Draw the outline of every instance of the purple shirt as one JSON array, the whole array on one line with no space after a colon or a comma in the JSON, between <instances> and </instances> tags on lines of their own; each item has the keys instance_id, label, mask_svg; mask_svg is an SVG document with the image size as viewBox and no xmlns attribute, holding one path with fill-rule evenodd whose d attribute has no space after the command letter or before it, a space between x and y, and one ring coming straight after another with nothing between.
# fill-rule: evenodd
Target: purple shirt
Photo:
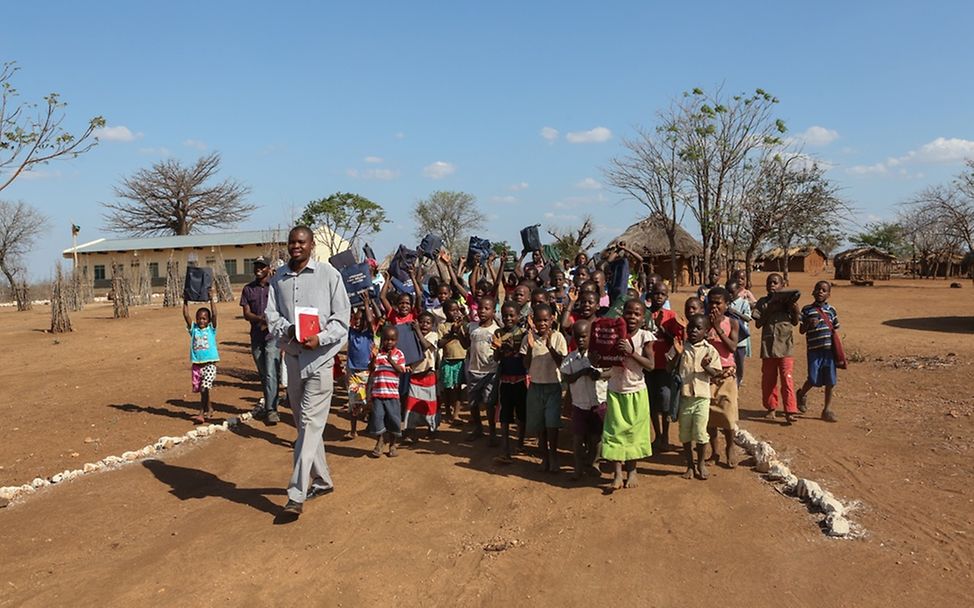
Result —
<instances>
[{"instance_id":1,"label":"purple shirt","mask_svg":"<svg viewBox=\"0 0 974 608\"><path fill-rule=\"evenodd\" d=\"M240 301L241 306L247 305L252 313L256 315L263 315L267 306L269 290L269 285L263 285L256 279L243 288ZM271 339L272 336L268 329L261 329L261 323L250 321L251 325L250 336L252 345L259 345Z\"/></svg>"}]
</instances>

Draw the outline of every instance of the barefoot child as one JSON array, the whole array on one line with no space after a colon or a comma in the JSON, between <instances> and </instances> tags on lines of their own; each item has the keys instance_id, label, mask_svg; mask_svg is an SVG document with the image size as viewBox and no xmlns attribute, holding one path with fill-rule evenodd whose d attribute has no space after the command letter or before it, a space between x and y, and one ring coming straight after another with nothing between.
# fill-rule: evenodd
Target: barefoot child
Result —
<instances>
[{"instance_id":1,"label":"barefoot child","mask_svg":"<svg viewBox=\"0 0 974 608\"><path fill-rule=\"evenodd\" d=\"M519 451L523 449L526 427L527 370L519 350L526 331L520 324L520 306L510 301L502 305L501 312L503 327L495 331L492 345L494 349L494 358L498 361L500 417L502 440L502 454L496 459L503 464L511 464L510 425L516 421L518 425L518 441L517 446Z\"/></svg>"},{"instance_id":2,"label":"barefoot child","mask_svg":"<svg viewBox=\"0 0 974 608\"><path fill-rule=\"evenodd\" d=\"M557 473L560 469L557 459L557 449L558 431L561 425L560 405L562 396L560 366L567 352L567 343L563 335L552 328L553 314L550 306L542 302L534 307L533 318L533 328L527 332L520 349L530 380L526 400L527 432L537 433L542 454L542 471Z\"/></svg>"},{"instance_id":3,"label":"barefoot child","mask_svg":"<svg viewBox=\"0 0 974 608\"><path fill-rule=\"evenodd\" d=\"M413 443L413 433L416 428L426 426L432 435L437 431L439 419L437 396L436 392L437 348L438 334L433 330L434 316L430 311L424 311L413 325L413 330L416 334L424 353L424 360L414 365L409 376L409 390L405 408L404 435L403 444Z\"/></svg>"},{"instance_id":4,"label":"barefoot child","mask_svg":"<svg viewBox=\"0 0 974 608\"><path fill-rule=\"evenodd\" d=\"M588 355L591 327L589 320L579 320L574 323L572 331L576 349L567 355L561 365L562 378L568 384L571 400L574 464L574 473L571 480L579 481L584 473L598 477L601 473L594 463L601 453L601 437L603 426L599 410L605 407L607 389L602 370L592 366Z\"/></svg>"},{"instance_id":5,"label":"barefoot child","mask_svg":"<svg viewBox=\"0 0 974 608\"><path fill-rule=\"evenodd\" d=\"M186 327L191 339L192 391L200 393L201 403L200 413L190 419L197 424L202 424L211 419L214 413L210 397L210 393L217 371L216 364L219 360L216 333L217 318L212 288L209 293L209 307L201 307L196 311L195 322L190 318L188 304L185 298L182 310Z\"/></svg>"},{"instance_id":6,"label":"barefoot child","mask_svg":"<svg viewBox=\"0 0 974 608\"><path fill-rule=\"evenodd\" d=\"M671 395L671 375L667 368L666 353L673 347L675 338L682 338L684 329L677 319L676 312L665 308L669 295L669 287L659 279L655 279L660 275L650 275L649 307L646 312L649 328L654 334L655 339L653 343L654 361L653 369L646 371L646 377L650 401L651 421L654 439L653 444L653 452L659 454L669 449L669 428L670 422L669 409L671 398L677 398Z\"/></svg>"},{"instance_id":7,"label":"barefoot child","mask_svg":"<svg viewBox=\"0 0 974 608\"><path fill-rule=\"evenodd\" d=\"M759 299L752 312L756 328L761 329L762 387L763 405L768 411L767 418L774 420L779 401L778 380L780 376L781 394L787 425L795 422L798 411L793 380L793 327L799 323L799 311L796 302L789 303L774 295L784 287L783 277L777 273L770 273L767 278L766 286L768 295Z\"/></svg>"},{"instance_id":8,"label":"barefoot child","mask_svg":"<svg viewBox=\"0 0 974 608\"><path fill-rule=\"evenodd\" d=\"M629 338L618 341L618 349L627 356L622 364L612 366L608 383L607 406L602 439L602 458L614 462L615 474L610 489L635 488L637 484L636 460L651 456L649 399L643 371L653 368L654 360L652 345L654 337L649 331L640 328L644 320L645 304L636 298L625 302L623 313ZM600 366L598 354L594 350L589 357L594 366ZM623 467L627 476L623 479Z\"/></svg>"},{"instance_id":9,"label":"barefoot child","mask_svg":"<svg viewBox=\"0 0 974 608\"><path fill-rule=\"evenodd\" d=\"M377 325L370 300L367 292L362 292L363 305L352 310L347 350L346 378L348 397L348 407L351 420L351 430L344 438L353 439L357 437L358 420L366 417L367 413L369 370L373 355L375 334Z\"/></svg>"},{"instance_id":10,"label":"barefoot child","mask_svg":"<svg viewBox=\"0 0 974 608\"><path fill-rule=\"evenodd\" d=\"M459 305L455 300L449 300L444 305L444 310L448 321L439 325L437 346L442 349L442 359L440 365L439 376L445 408L445 412L451 424L457 424L459 420L459 404L463 374L463 366L467 352L462 341L467 329L462 316Z\"/></svg>"},{"instance_id":11,"label":"barefoot child","mask_svg":"<svg viewBox=\"0 0 974 608\"><path fill-rule=\"evenodd\" d=\"M816 283L813 293L814 302L802 308L801 313L802 322L799 328L800 333L806 335L807 345L807 360L808 375L804 384L796 393L799 411L804 412L807 408L807 394L814 387L824 387L825 400L821 418L829 422L837 422L838 418L831 409L833 392L837 379L836 363L833 351L832 333L840 327L836 311L828 302L831 291L831 284L824 280Z\"/></svg>"},{"instance_id":12,"label":"barefoot child","mask_svg":"<svg viewBox=\"0 0 974 608\"><path fill-rule=\"evenodd\" d=\"M709 476L705 464L706 448L711 439L708 432L711 395L710 380L723 373L718 352L705 338L710 327L706 316L698 314L690 317L688 321L686 342L676 341L668 354L682 382L679 412L679 435L688 467L683 477L688 480L695 475L705 481ZM697 459L695 464L693 444L695 445Z\"/></svg>"},{"instance_id":13,"label":"barefoot child","mask_svg":"<svg viewBox=\"0 0 974 608\"><path fill-rule=\"evenodd\" d=\"M370 433L376 435L377 440L371 456L378 459L381 455L386 436L388 436L388 457L397 457L396 440L401 434L401 409L399 387L400 379L406 372L404 353L397 348L398 330L394 325L385 325L381 331L380 345L371 362L369 383L371 404Z\"/></svg>"},{"instance_id":14,"label":"barefoot child","mask_svg":"<svg viewBox=\"0 0 974 608\"><path fill-rule=\"evenodd\" d=\"M477 313L478 320L469 324L466 332L461 341L468 350L465 366L468 397L474 429L467 439L472 441L484 437L482 413L486 409L489 429L488 446L497 446L495 409L497 398L496 388L497 384L497 363L493 356L493 349L492 345L495 333L500 328L494 319L495 311L495 299L491 296L482 296L477 303Z\"/></svg>"},{"instance_id":15,"label":"barefoot child","mask_svg":"<svg viewBox=\"0 0 974 608\"><path fill-rule=\"evenodd\" d=\"M722 431L725 441L725 453L727 468L733 468L737 465L734 456L734 433L737 428L738 416L738 390L734 355L738 342L739 328L737 320L726 315L727 307L730 301L730 294L722 287L717 286L708 291L709 313L709 330L706 338L718 353L721 373L710 379L712 394L708 426L711 448L711 460L715 463L719 463L718 440L718 429Z\"/></svg>"}]
</instances>

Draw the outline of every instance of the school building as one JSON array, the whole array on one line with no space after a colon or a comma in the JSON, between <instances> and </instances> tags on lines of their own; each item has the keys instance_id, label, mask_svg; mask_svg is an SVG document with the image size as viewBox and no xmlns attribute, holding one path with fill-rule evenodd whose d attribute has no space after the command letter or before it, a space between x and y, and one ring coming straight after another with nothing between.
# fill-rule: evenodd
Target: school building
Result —
<instances>
[{"instance_id":1,"label":"school building","mask_svg":"<svg viewBox=\"0 0 974 608\"><path fill-rule=\"evenodd\" d=\"M171 257L178 265L178 278L181 283L188 265L215 267L222 263L233 284L243 284L253 280L253 260L261 256L270 261L287 259L286 245L288 229L267 229L250 231L113 239L101 238L63 250L63 257L70 260L77 259L78 268L83 269L92 278L96 289L110 288L113 263L125 265L128 277L138 276L144 264L148 271L153 287L164 287L166 283L167 263ZM319 260L326 260L332 255L349 248L349 243L325 228L316 229L314 257Z\"/></svg>"}]
</instances>

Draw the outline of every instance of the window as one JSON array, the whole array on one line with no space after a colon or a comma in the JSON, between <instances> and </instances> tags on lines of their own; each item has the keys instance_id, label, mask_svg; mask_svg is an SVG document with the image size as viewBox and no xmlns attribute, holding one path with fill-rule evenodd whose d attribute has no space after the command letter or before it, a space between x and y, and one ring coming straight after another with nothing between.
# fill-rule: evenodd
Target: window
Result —
<instances>
[{"instance_id":1,"label":"window","mask_svg":"<svg viewBox=\"0 0 974 608\"><path fill-rule=\"evenodd\" d=\"M149 269L150 277L154 279L159 278L159 262L149 262Z\"/></svg>"},{"instance_id":2,"label":"window","mask_svg":"<svg viewBox=\"0 0 974 608\"><path fill-rule=\"evenodd\" d=\"M254 271L254 267L253 265L256 258L245 258L243 261L243 270L244 274L248 275L252 275Z\"/></svg>"},{"instance_id":3,"label":"window","mask_svg":"<svg viewBox=\"0 0 974 608\"><path fill-rule=\"evenodd\" d=\"M215 256L206 256L205 261L206 266L212 267L215 266L216 258Z\"/></svg>"},{"instance_id":4,"label":"window","mask_svg":"<svg viewBox=\"0 0 974 608\"><path fill-rule=\"evenodd\" d=\"M105 265L94 265L94 280L105 280L106 276Z\"/></svg>"},{"instance_id":5,"label":"window","mask_svg":"<svg viewBox=\"0 0 974 608\"><path fill-rule=\"evenodd\" d=\"M227 274L231 276L237 275L237 259L225 259L224 262Z\"/></svg>"}]
</instances>

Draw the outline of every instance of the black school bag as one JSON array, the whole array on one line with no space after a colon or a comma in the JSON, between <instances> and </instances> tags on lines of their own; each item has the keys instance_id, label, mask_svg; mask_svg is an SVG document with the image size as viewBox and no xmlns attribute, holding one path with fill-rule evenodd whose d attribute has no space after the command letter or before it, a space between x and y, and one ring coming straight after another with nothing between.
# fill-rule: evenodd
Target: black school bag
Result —
<instances>
[{"instance_id":1,"label":"black school bag","mask_svg":"<svg viewBox=\"0 0 974 608\"><path fill-rule=\"evenodd\" d=\"M342 269L356 264L354 253L350 250L346 250L338 253L329 258L329 263L338 270L342 270Z\"/></svg>"},{"instance_id":2,"label":"black school bag","mask_svg":"<svg viewBox=\"0 0 974 608\"><path fill-rule=\"evenodd\" d=\"M184 289L184 297L187 301L200 302L205 302L209 301L209 292L212 286L212 269L208 267L188 266L186 270Z\"/></svg>"},{"instance_id":3,"label":"black school bag","mask_svg":"<svg viewBox=\"0 0 974 608\"><path fill-rule=\"evenodd\" d=\"M417 251L409 249L403 245L400 245L390 262L389 269L389 273L391 277L403 283L410 281L410 271L414 268L418 255Z\"/></svg>"},{"instance_id":4,"label":"black school bag","mask_svg":"<svg viewBox=\"0 0 974 608\"><path fill-rule=\"evenodd\" d=\"M540 224L533 225L523 228L520 232L523 247L525 251L537 251L542 249L542 245L539 232Z\"/></svg>"},{"instance_id":5,"label":"black school bag","mask_svg":"<svg viewBox=\"0 0 974 608\"><path fill-rule=\"evenodd\" d=\"M489 240L483 239L475 236L471 236L469 241L467 255L467 264L469 267L473 267L475 255L480 253L480 258L481 264L486 263L491 251L491 244Z\"/></svg>"},{"instance_id":6,"label":"black school bag","mask_svg":"<svg viewBox=\"0 0 974 608\"><path fill-rule=\"evenodd\" d=\"M420 243L418 250L421 255L430 259L436 259L442 247L443 243L442 238L438 235L430 233L425 236Z\"/></svg>"}]
</instances>

